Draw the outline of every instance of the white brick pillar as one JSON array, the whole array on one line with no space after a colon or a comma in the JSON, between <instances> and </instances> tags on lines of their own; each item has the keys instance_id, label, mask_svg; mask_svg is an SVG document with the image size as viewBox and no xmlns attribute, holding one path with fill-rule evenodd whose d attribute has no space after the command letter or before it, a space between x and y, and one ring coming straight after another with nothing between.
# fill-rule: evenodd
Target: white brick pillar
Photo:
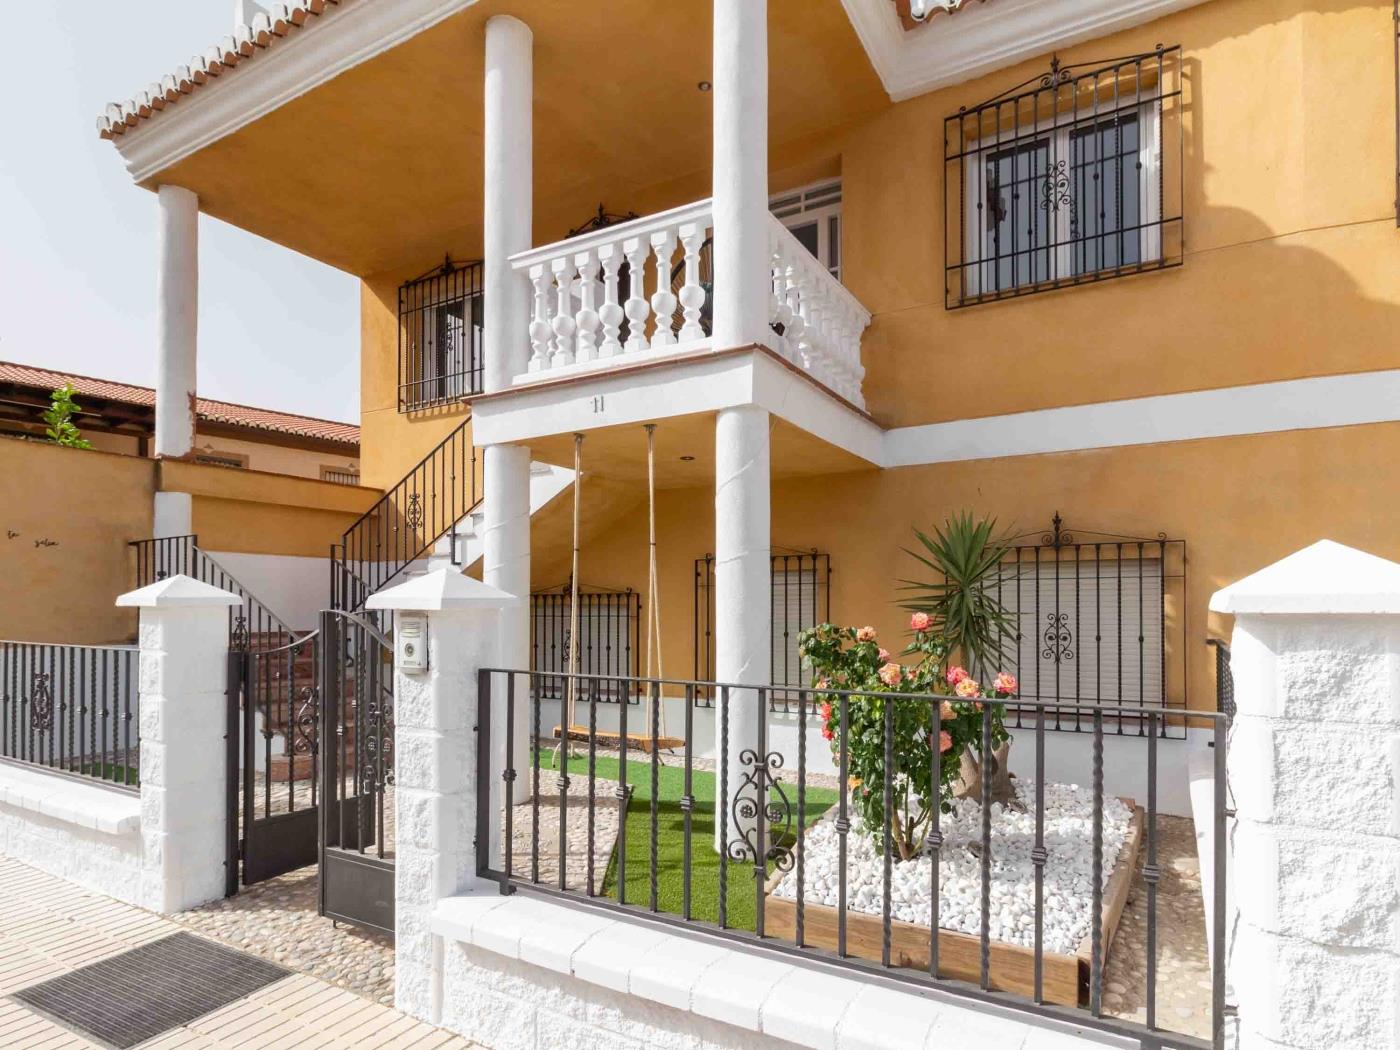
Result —
<instances>
[{"instance_id":1,"label":"white brick pillar","mask_svg":"<svg viewBox=\"0 0 1400 1050\"><path fill-rule=\"evenodd\" d=\"M478 884L477 877L477 670L499 665L502 615L524 601L457 572L442 568L370 597L367 609L395 611L395 815L397 823L395 882L395 1004L400 1010L436 1024L440 1011L443 953L440 939L429 932L429 919L441 898L477 891L499 893L496 883ZM405 642L416 636L427 649L426 668L410 668L405 661ZM499 821L492 821L489 848L498 854ZM499 811L500 782L492 782L493 812Z\"/></svg>"},{"instance_id":2,"label":"white brick pillar","mask_svg":"<svg viewBox=\"0 0 1400 1050\"><path fill-rule=\"evenodd\" d=\"M240 597L181 574L118 597L116 605L139 609L139 715L141 824L143 843L141 899L143 906L166 915L224 897L227 854L227 693L228 608L242 604Z\"/></svg>"},{"instance_id":3,"label":"white brick pillar","mask_svg":"<svg viewBox=\"0 0 1400 1050\"><path fill-rule=\"evenodd\" d=\"M1236 998L1240 1050L1282 1047L1319 1047L1379 1050L1400 1045L1400 565L1324 540L1224 589L1212 597L1211 610L1235 615L1231 652L1238 712L1231 731L1228 770L1237 813L1230 835L1233 893L1228 920L1227 973Z\"/></svg>"}]
</instances>

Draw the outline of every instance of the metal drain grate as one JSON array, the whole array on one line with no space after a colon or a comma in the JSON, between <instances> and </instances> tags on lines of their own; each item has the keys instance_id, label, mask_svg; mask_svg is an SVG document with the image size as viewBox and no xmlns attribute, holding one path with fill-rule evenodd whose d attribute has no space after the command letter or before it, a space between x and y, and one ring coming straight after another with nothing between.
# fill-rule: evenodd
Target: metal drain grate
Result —
<instances>
[{"instance_id":1,"label":"metal drain grate","mask_svg":"<svg viewBox=\"0 0 1400 1050\"><path fill-rule=\"evenodd\" d=\"M119 1050L125 1050L227 1005L287 976L291 972L255 957L181 932L13 993L12 998L85 1035Z\"/></svg>"}]
</instances>

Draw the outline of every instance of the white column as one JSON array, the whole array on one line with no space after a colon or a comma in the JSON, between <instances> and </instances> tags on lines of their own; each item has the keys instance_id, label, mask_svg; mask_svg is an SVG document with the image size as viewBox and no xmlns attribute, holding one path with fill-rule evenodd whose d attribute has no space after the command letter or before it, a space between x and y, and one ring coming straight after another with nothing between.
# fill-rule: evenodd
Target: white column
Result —
<instances>
[{"instance_id":1,"label":"white column","mask_svg":"<svg viewBox=\"0 0 1400 1050\"><path fill-rule=\"evenodd\" d=\"M526 372L530 354L529 328L530 292L526 276L512 272L508 257L532 247L532 109L533 97L532 32L515 17L500 15L490 18L486 26L485 63L483 263L484 321L484 382L487 393L508 388L513 377Z\"/></svg>"},{"instance_id":2,"label":"white column","mask_svg":"<svg viewBox=\"0 0 1400 1050\"><path fill-rule=\"evenodd\" d=\"M395 870L395 1007L430 1023L438 1023L442 954L439 938L430 932L430 918L440 899L471 892L499 893L497 884L477 881L478 848L486 848L499 859L500 819L488 820L488 843L476 842L479 790L477 737L478 669L499 665L500 619L504 611L525 603L451 569L439 569L372 596L366 604L370 610L395 610L401 641L404 616L426 619L427 669L409 670L396 651L394 676L396 865ZM500 770L492 770L489 784L495 799L487 812L500 814Z\"/></svg>"},{"instance_id":3,"label":"white column","mask_svg":"<svg viewBox=\"0 0 1400 1050\"><path fill-rule=\"evenodd\" d=\"M512 16L496 15L487 21L484 135L484 383L488 393L508 388L514 376L527 371L531 351L529 325L531 295L527 279L511 270L509 256L532 247L532 174L533 36L527 25ZM528 596L530 586L529 449L511 446L488 446L484 451L484 494L483 580L511 595ZM505 667L528 668L528 604L502 613L500 660ZM523 722L513 744L517 769L527 764L529 743ZM493 723L501 754L505 750L504 706Z\"/></svg>"},{"instance_id":4,"label":"white column","mask_svg":"<svg viewBox=\"0 0 1400 1050\"><path fill-rule=\"evenodd\" d=\"M227 695L228 607L242 605L239 597L181 574L118 597L116 605L140 609L139 701L140 783L143 853L140 898L145 908L170 915L225 896L227 845Z\"/></svg>"},{"instance_id":5,"label":"white column","mask_svg":"<svg viewBox=\"0 0 1400 1050\"><path fill-rule=\"evenodd\" d=\"M758 685L770 684L771 662L770 419L766 411L753 405L719 410L716 423L715 562L716 679L721 682ZM767 714L756 693L731 690L728 703L727 799L716 797L717 806L728 806L730 842L735 842L735 832L752 832L751 826L735 828L732 801L742 779L750 769L740 761L742 750L756 748L759 719ZM716 711L716 758L722 754L720 711ZM715 845L720 846L717 812Z\"/></svg>"},{"instance_id":6,"label":"white column","mask_svg":"<svg viewBox=\"0 0 1400 1050\"><path fill-rule=\"evenodd\" d=\"M713 174L714 278L713 337L716 348L766 340L770 290L768 222L768 97L767 0L713 0Z\"/></svg>"},{"instance_id":7,"label":"white column","mask_svg":"<svg viewBox=\"0 0 1400 1050\"><path fill-rule=\"evenodd\" d=\"M1237 711L1230 733L1227 772L1236 811L1228 842L1232 884L1240 889L1230 896L1224 927L1229 933L1226 969L1238 1008L1239 1050L1290 1047L1392 1048L1400 1030L1400 697L1400 565L1324 540L1215 594L1210 608L1235 615L1231 652Z\"/></svg>"},{"instance_id":8,"label":"white column","mask_svg":"<svg viewBox=\"0 0 1400 1050\"><path fill-rule=\"evenodd\" d=\"M484 449L484 474L483 581L502 592L524 598L530 594L530 456L528 448L509 445L491 445ZM529 614L528 601L501 612L501 667L525 670L529 668ZM519 718L511 746L515 768L522 769L528 765L530 744L526 720ZM493 715L494 753L502 754L506 751L504 697L496 697ZM520 780L521 792L528 795L527 779Z\"/></svg>"},{"instance_id":9,"label":"white column","mask_svg":"<svg viewBox=\"0 0 1400 1050\"><path fill-rule=\"evenodd\" d=\"M181 457L189 454L194 445L197 342L198 242L198 198L193 192L171 184L158 187L157 368L154 447L156 456Z\"/></svg>"}]
</instances>

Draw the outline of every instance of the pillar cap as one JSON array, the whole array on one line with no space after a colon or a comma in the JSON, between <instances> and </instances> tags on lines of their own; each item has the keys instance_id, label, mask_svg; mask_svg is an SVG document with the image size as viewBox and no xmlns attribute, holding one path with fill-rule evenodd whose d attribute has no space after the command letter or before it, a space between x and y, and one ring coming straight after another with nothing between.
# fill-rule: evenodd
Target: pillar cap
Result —
<instances>
[{"instance_id":1,"label":"pillar cap","mask_svg":"<svg viewBox=\"0 0 1400 1050\"><path fill-rule=\"evenodd\" d=\"M523 599L453 570L443 568L412 578L403 583L372 595L366 603L366 608L372 610L424 611L442 611L512 607L522 604Z\"/></svg>"},{"instance_id":2,"label":"pillar cap","mask_svg":"<svg viewBox=\"0 0 1400 1050\"><path fill-rule=\"evenodd\" d=\"M173 608L221 607L241 606L244 599L237 594L215 587L184 574L177 574L145 587L123 594L116 599L115 606L156 609Z\"/></svg>"},{"instance_id":3,"label":"pillar cap","mask_svg":"<svg viewBox=\"0 0 1400 1050\"><path fill-rule=\"evenodd\" d=\"M1400 564L1329 540L1321 540L1213 594L1209 607L1212 611L1236 614L1400 614Z\"/></svg>"}]
</instances>

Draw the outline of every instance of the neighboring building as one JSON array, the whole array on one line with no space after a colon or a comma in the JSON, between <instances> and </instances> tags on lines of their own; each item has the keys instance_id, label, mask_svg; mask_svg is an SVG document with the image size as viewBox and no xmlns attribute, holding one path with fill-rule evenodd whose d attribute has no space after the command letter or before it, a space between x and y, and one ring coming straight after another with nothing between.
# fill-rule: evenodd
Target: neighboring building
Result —
<instances>
[{"instance_id":1,"label":"neighboring building","mask_svg":"<svg viewBox=\"0 0 1400 1050\"><path fill-rule=\"evenodd\" d=\"M334 552L333 606L349 614L431 554L533 603L506 614L501 666L558 670L569 643L558 603L572 568L570 475L582 436L581 571L591 602L576 620L578 639L617 638L606 673L642 669L636 596L649 594L646 434L656 424L656 552L664 666L678 678L798 688L795 634L822 618L904 634L896 581L923 570L904 554L914 535L964 508L993 516L1017 536L1006 600L1021 626L1013 661L1030 699L1119 705L1101 761L1127 792L1161 762L1164 809L1191 812L1188 767L1207 742L1190 715L1217 708L1213 650L1231 621L1206 607L1216 589L1321 536L1400 558L1385 464L1400 459L1400 238L1397 222L1396 24L1393 0L993 0L931 4L875 1L537 4L519 0L306 0L259 10L224 41L98 120L139 186L155 192L163 263L155 454L191 456L200 211L360 277L363 474L386 497L345 531ZM1090 768L1090 740L1077 719L1050 746L1081 772ZM1160 713L1166 738L1147 758L1144 712ZM180 531L178 489L167 487L167 531Z\"/></svg>"},{"instance_id":2,"label":"neighboring building","mask_svg":"<svg viewBox=\"0 0 1400 1050\"><path fill-rule=\"evenodd\" d=\"M197 463L319 479L353 485L359 484L359 427L353 424L199 398L196 411L195 443L189 457ZM153 453L155 391L151 388L11 362L0 362L0 435L43 439L45 429L41 417L55 389L71 383L80 411L73 420L95 449L145 457Z\"/></svg>"}]
</instances>

